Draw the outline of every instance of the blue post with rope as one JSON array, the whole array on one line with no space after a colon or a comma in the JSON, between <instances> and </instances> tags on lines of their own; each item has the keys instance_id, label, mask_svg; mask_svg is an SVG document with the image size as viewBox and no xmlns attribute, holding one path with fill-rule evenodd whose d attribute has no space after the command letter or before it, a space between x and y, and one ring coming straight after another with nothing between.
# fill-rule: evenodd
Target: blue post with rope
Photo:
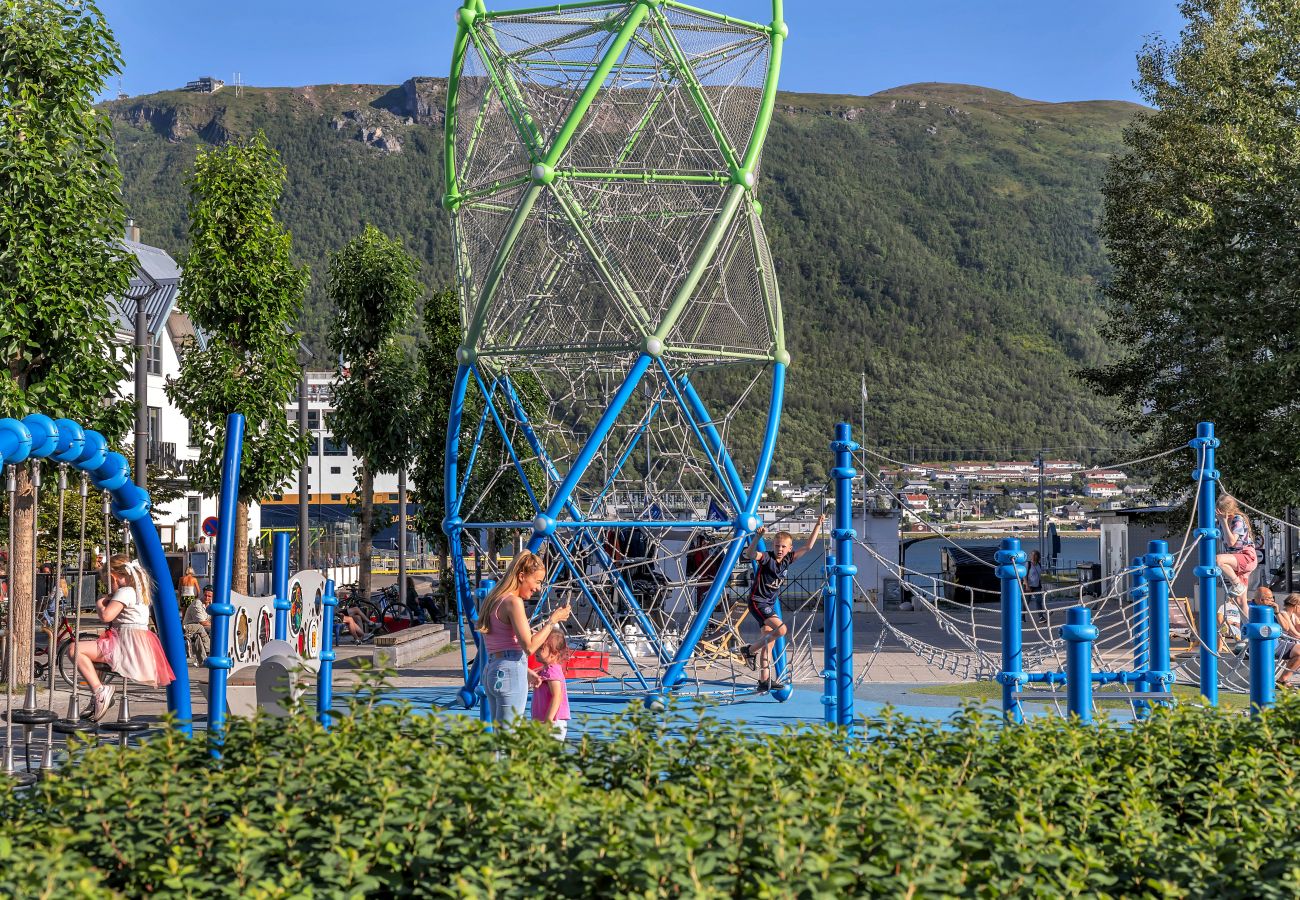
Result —
<instances>
[{"instance_id":1,"label":"blue post with rope","mask_svg":"<svg viewBox=\"0 0 1300 900\"><path fill-rule=\"evenodd\" d=\"M324 626L321 630L321 644L317 685L317 714L319 723L327 730L331 727L332 711L332 677L334 662L336 658L333 623L337 602L335 581L328 578L325 583L322 600ZM288 543L286 539L286 552Z\"/></svg>"},{"instance_id":2,"label":"blue post with rope","mask_svg":"<svg viewBox=\"0 0 1300 900\"><path fill-rule=\"evenodd\" d=\"M1023 669L1022 635L1021 622L1023 599L1022 579L1027 575L1026 558L1018 538L1003 538L995 557L997 565L995 572L1000 581L1002 666L998 679L1002 686L1002 707L1004 719L1020 723L1024 721L1017 695L1027 676Z\"/></svg>"},{"instance_id":3,"label":"blue post with rope","mask_svg":"<svg viewBox=\"0 0 1300 900\"><path fill-rule=\"evenodd\" d=\"M1218 703L1218 660L1216 654L1218 639L1218 627L1217 580L1220 574L1216 561L1219 532L1216 521L1216 489L1219 473L1215 467L1215 451L1221 442L1215 437L1213 422L1200 422L1197 427L1197 436L1188 445L1198 452L1198 463L1191 476L1197 485L1197 514L1198 562L1195 573L1199 580L1198 618L1200 678L1201 692L1208 704L1215 707Z\"/></svg>"},{"instance_id":4,"label":"blue post with rope","mask_svg":"<svg viewBox=\"0 0 1300 900\"><path fill-rule=\"evenodd\" d=\"M471 703L477 700L481 720L486 723L490 723L489 710L485 693L480 683L475 685L474 692L467 700L465 694L468 688L462 688L461 698L466 708L470 708ZM476 626L470 630L477 649L476 659L480 673L485 669L487 661L486 645L482 635ZM475 600L475 610L481 609L488 594L495 586L495 580L489 579L483 579L474 594ZM477 626L477 614L473 620Z\"/></svg>"},{"instance_id":5,"label":"blue post with rope","mask_svg":"<svg viewBox=\"0 0 1300 900\"><path fill-rule=\"evenodd\" d=\"M206 661L209 672L209 732L215 743L213 753L218 756L226 717L226 688L232 661L229 655L230 620L235 611L231 601L234 555L236 551L234 539L245 423L243 414L231 413L227 418L218 519L220 524L217 536L214 587L214 600L209 609L212 620L211 654Z\"/></svg>"},{"instance_id":6,"label":"blue post with rope","mask_svg":"<svg viewBox=\"0 0 1300 900\"><path fill-rule=\"evenodd\" d=\"M1068 609L1066 624L1061 628L1061 636L1066 643L1066 683L1068 712L1077 717L1081 723L1092 723L1092 674L1093 645L1098 635L1098 630L1091 622L1091 611L1083 605Z\"/></svg>"},{"instance_id":7,"label":"blue post with rope","mask_svg":"<svg viewBox=\"0 0 1300 900\"><path fill-rule=\"evenodd\" d=\"M852 522L853 501L852 482L857 473L853 466L852 453L860 448L851 438L851 428L847 422L836 424L835 437L830 449L835 453L835 466L831 473L835 488L834 527L831 534L835 544L835 563L833 570L835 578L836 630L837 725L851 729L854 719L853 673L853 656L854 642L852 609L853 593L853 579L857 571L853 561L853 543L857 535Z\"/></svg>"},{"instance_id":8,"label":"blue post with rope","mask_svg":"<svg viewBox=\"0 0 1300 900\"><path fill-rule=\"evenodd\" d=\"M1257 715L1275 703L1275 650L1280 631L1277 625L1273 608L1263 605L1251 604L1248 625L1245 632L1250 644L1250 704L1252 715Z\"/></svg>"},{"instance_id":9,"label":"blue post with rope","mask_svg":"<svg viewBox=\"0 0 1300 900\"><path fill-rule=\"evenodd\" d=\"M1135 557L1132 561L1130 576L1130 596L1133 603L1134 631L1134 672L1139 675L1134 685L1139 692L1148 690L1145 674L1150 668L1151 623L1149 597L1149 590L1145 579L1143 557ZM1134 701L1135 714L1140 718L1144 717L1150 706L1144 701Z\"/></svg>"},{"instance_id":10,"label":"blue post with rope","mask_svg":"<svg viewBox=\"0 0 1300 900\"><path fill-rule=\"evenodd\" d=\"M824 637L824 664L822 675L824 682L822 701L824 708L824 720L829 726L838 722L837 671L838 660L836 614L837 610L835 570L836 558L833 554L828 554L825 563L825 574L826 580L823 597Z\"/></svg>"},{"instance_id":11,"label":"blue post with rope","mask_svg":"<svg viewBox=\"0 0 1300 900\"><path fill-rule=\"evenodd\" d=\"M272 558L274 607L273 639L278 640L287 640L288 624L288 614L291 606L289 594L290 544L291 535L287 532L276 532L273 537ZM332 617L325 617L325 623L332 623Z\"/></svg>"},{"instance_id":12,"label":"blue post with rope","mask_svg":"<svg viewBox=\"0 0 1300 900\"><path fill-rule=\"evenodd\" d=\"M1170 637L1169 618L1170 576L1173 558L1168 551L1168 543L1163 540L1151 540L1148 545L1148 553L1142 558L1145 569L1144 578L1148 586L1149 628L1150 642L1150 665L1145 679L1148 692L1170 692L1175 677L1170 667Z\"/></svg>"}]
</instances>

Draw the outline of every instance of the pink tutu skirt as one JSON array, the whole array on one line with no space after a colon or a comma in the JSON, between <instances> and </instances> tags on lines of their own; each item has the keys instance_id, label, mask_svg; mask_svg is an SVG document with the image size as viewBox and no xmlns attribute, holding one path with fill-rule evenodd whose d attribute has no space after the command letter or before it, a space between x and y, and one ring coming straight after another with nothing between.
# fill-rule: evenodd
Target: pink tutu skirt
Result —
<instances>
[{"instance_id":1,"label":"pink tutu skirt","mask_svg":"<svg viewBox=\"0 0 1300 900\"><path fill-rule=\"evenodd\" d=\"M175 680L175 675L167 660L157 636L148 628L129 627L125 628L110 628L97 639L97 648L101 656L113 671L132 681L156 687L165 686Z\"/></svg>"}]
</instances>

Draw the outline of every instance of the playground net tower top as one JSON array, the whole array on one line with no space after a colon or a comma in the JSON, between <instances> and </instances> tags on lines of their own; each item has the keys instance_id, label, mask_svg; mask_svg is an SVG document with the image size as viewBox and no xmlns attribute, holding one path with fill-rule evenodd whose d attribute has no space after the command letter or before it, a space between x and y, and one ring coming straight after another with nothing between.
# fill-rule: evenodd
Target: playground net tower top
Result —
<instances>
[{"instance_id":1,"label":"playground net tower top","mask_svg":"<svg viewBox=\"0 0 1300 900\"><path fill-rule=\"evenodd\" d=\"M674 368L742 361L787 364L778 287L755 191L763 142L772 115L784 30L780 0L773 3L771 24L752 23L674 2L564 3L514 11L489 12L480 0L466 0L459 17L449 86L444 205L452 212L465 337L459 361L528 359L558 370L625 369L629 360L643 352L672 359Z\"/></svg>"}]
</instances>

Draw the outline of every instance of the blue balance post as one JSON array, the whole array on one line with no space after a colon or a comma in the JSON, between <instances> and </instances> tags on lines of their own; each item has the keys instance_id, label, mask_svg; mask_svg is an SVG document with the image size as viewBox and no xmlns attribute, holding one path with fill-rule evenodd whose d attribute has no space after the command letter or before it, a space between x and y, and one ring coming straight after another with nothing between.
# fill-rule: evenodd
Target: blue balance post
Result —
<instances>
[{"instance_id":1,"label":"blue balance post","mask_svg":"<svg viewBox=\"0 0 1300 900\"><path fill-rule=\"evenodd\" d=\"M481 721L489 722L489 713L486 697L479 682L471 692L469 687L462 688L460 698L465 708L469 709L477 702ZM474 619L475 626L470 631L476 646L476 666L480 673L485 668L487 659L484 638L477 628L477 615ZM484 579L474 594L475 598L475 609L481 609L484 601L496 583L493 579Z\"/></svg>"},{"instance_id":2,"label":"blue balance post","mask_svg":"<svg viewBox=\"0 0 1300 900\"><path fill-rule=\"evenodd\" d=\"M1275 672L1275 650L1280 631L1276 623L1273 607L1252 604L1249 613L1249 622L1246 632L1250 647L1250 700L1252 714L1258 714L1275 702L1274 676Z\"/></svg>"},{"instance_id":3,"label":"blue balance post","mask_svg":"<svg viewBox=\"0 0 1300 900\"><path fill-rule=\"evenodd\" d=\"M1084 723L1092 723L1092 669L1093 645L1098 635L1098 629L1091 624L1091 612L1084 606L1070 608L1067 615L1067 622L1061 629L1061 636L1067 644L1066 671L1067 703L1068 711Z\"/></svg>"},{"instance_id":4,"label":"blue balance post","mask_svg":"<svg viewBox=\"0 0 1300 900\"><path fill-rule=\"evenodd\" d=\"M823 593L824 639L824 665L822 673L824 681L824 692L822 698L824 709L824 721L828 724L836 724L838 717L838 701L836 696L838 655L836 644L837 629L836 622L837 601L835 595L835 555L827 554L825 568L826 585Z\"/></svg>"},{"instance_id":5,"label":"blue balance post","mask_svg":"<svg viewBox=\"0 0 1300 900\"><path fill-rule=\"evenodd\" d=\"M290 609L289 586L290 552L290 534L286 532L276 532L273 538L272 559L274 607L273 639L278 640L287 640L288 626L288 614ZM326 617L324 623L327 627L322 630L332 630L333 617Z\"/></svg>"},{"instance_id":6,"label":"blue balance post","mask_svg":"<svg viewBox=\"0 0 1300 900\"><path fill-rule=\"evenodd\" d=\"M1169 577L1172 571L1173 558L1168 552L1168 543L1162 540L1151 540L1148 545L1148 552L1143 558L1145 569L1144 578L1148 586L1149 631L1150 639L1150 666L1145 679L1148 692L1169 692L1175 678L1170 668ZM1218 641L1216 634L1212 640Z\"/></svg>"},{"instance_id":7,"label":"blue balance post","mask_svg":"<svg viewBox=\"0 0 1300 900\"><path fill-rule=\"evenodd\" d=\"M1216 489L1219 473L1215 467L1215 451L1221 442L1214 436L1214 423L1202 422L1197 425L1197 436L1188 445L1198 452L1198 464L1191 474L1198 490L1197 509L1198 564L1194 571L1199 580L1198 627L1200 642L1199 656L1201 693L1209 705L1216 706L1218 702L1218 660L1216 653L1218 638L1217 613L1217 583L1219 572L1216 562L1219 533L1216 518Z\"/></svg>"},{"instance_id":8,"label":"blue balance post","mask_svg":"<svg viewBox=\"0 0 1300 900\"><path fill-rule=\"evenodd\" d=\"M1130 596L1133 604L1134 638L1134 671L1140 675L1134 685L1138 691L1147 691L1145 673L1150 669L1150 651L1151 629L1149 590L1146 583L1143 557L1135 557L1132 561L1132 570L1130 574ZM1150 705L1140 700L1134 703L1135 712L1139 718L1144 717Z\"/></svg>"},{"instance_id":9,"label":"blue balance post","mask_svg":"<svg viewBox=\"0 0 1300 900\"><path fill-rule=\"evenodd\" d=\"M831 448L835 456L835 466L831 473L835 488L834 527L831 534L835 544L836 613L837 687L838 715L836 724L850 729L854 720L853 669L854 640L852 607L856 567L853 563L853 543L857 535L852 522L853 504L852 482L856 474L851 454L860 448L851 438L850 424L837 423Z\"/></svg>"},{"instance_id":10,"label":"blue balance post","mask_svg":"<svg viewBox=\"0 0 1300 900\"><path fill-rule=\"evenodd\" d=\"M317 709L318 721L327 730L331 727L332 697L332 675L334 662L336 658L333 623L337 599L335 592L335 581L327 578L322 596L323 620L326 626L321 629L321 647L319 655L319 666L317 686ZM286 539L286 552L288 543Z\"/></svg>"},{"instance_id":11,"label":"blue balance post","mask_svg":"<svg viewBox=\"0 0 1300 900\"><path fill-rule=\"evenodd\" d=\"M235 413L227 417L226 438L222 466L222 482L218 517L220 525L216 541L214 600L209 609L212 619L211 654L207 660L209 672L209 732L214 741L213 754L218 755L226 717L226 688L232 661L229 655L230 620L235 611L231 601L235 524L239 488L245 420L241 414Z\"/></svg>"},{"instance_id":12,"label":"blue balance post","mask_svg":"<svg viewBox=\"0 0 1300 900\"><path fill-rule=\"evenodd\" d=\"M1021 579L1027 575L1026 558L1018 538L1003 538L995 557L997 564L995 572L1000 581L1002 666L998 679L1002 686L1002 707L1005 718L1018 723L1023 722L1023 714L1016 696L1027 677L1023 669L1022 638L1021 622L1023 599Z\"/></svg>"}]
</instances>

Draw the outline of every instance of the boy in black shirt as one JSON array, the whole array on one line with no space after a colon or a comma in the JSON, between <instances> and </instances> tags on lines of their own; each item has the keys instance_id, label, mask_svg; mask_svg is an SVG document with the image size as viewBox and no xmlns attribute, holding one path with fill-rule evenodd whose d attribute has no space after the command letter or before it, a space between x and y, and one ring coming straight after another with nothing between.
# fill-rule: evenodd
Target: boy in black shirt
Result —
<instances>
[{"instance_id":1,"label":"boy in black shirt","mask_svg":"<svg viewBox=\"0 0 1300 900\"><path fill-rule=\"evenodd\" d=\"M759 640L743 648L746 665L759 671L758 693L784 689L785 685L773 677L771 646L778 638L787 635L787 628L775 610L787 568L798 558L815 547L825 518L823 514L818 520L806 543L794 550L792 534L783 531L775 535L772 552L756 551L757 541L766 531L760 527L754 534L755 541L746 551L746 558L758 561L749 598L749 612L761 626Z\"/></svg>"}]
</instances>

